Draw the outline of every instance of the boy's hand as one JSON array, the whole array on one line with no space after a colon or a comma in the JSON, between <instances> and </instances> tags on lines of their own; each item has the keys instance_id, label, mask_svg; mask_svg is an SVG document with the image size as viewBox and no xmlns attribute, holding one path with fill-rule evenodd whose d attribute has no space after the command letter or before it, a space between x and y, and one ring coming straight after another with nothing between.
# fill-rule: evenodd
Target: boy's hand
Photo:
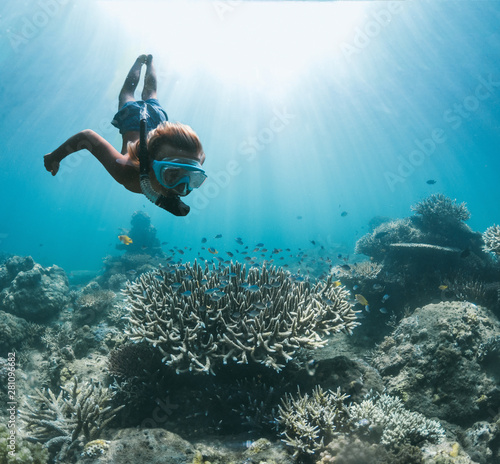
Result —
<instances>
[{"instance_id":1,"label":"boy's hand","mask_svg":"<svg viewBox=\"0 0 500 464\"><path fill-rule=\"evenodd\" d=\"M54 154L50 153L44 156L44 164L47 171L51 172L52 176L56 175L59 169L60 163L56 160Z\"/></svg>"}]
</instances>

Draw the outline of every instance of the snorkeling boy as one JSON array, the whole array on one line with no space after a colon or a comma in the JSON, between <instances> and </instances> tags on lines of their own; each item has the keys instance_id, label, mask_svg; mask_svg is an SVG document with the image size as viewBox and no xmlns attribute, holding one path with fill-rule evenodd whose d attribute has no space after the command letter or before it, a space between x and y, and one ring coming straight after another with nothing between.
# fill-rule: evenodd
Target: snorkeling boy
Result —
<instances>
[{"instance_id":1,"label":"snorkeling boy","mask_svg":"<svg viewBox=\"0 0 500 464\"><path fill-rule=\"evenodd\" d=\"M118 112L111 123L119 129L123 140L121 154L102 137L93 131L86 129L72 136L51 153L44 156L45 168L55 176L59 170L60 162L69 155L83 149L90 151L116 181L134 193L142 193L155 204L178 216L185 216L191 209L179 198L189 194L193 189L201 186L207 176L201 166L206 157L199 139L195 132L187 125L168 122L167 114L160 105L157 99L157 82L152 55L140 55L128 73L119 95ZM140 76L143 64L146 68L142 100L136 101L134 95Z\"/></svg>"}]
</instances>

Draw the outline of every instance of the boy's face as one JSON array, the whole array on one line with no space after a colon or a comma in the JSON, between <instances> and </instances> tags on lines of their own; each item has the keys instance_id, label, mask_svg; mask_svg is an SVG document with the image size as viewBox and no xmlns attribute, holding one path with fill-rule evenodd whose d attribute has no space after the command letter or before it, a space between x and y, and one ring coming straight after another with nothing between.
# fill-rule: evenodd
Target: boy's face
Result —
<instances>
[{"instance_id":1,"label":"boy's face","mask_svg":"<svg viewBox=\"0 0 500 464\"><path fill-rule=\"evenodd\" d=\"M167 144L164 144L159 148L154 157L158 162L167 159L173 160L182 163L182 160L186 160L186 165L193 161L203 164L205 160L205 156L204 152L196 154L177 149ZM180 184L172 188L168 188L160 184L154 173L152 182L155 189L159 191L167 197L177 195L182 196L186 196L193 190L186 189L184 184Z\"/></svg>"}]
</instances>

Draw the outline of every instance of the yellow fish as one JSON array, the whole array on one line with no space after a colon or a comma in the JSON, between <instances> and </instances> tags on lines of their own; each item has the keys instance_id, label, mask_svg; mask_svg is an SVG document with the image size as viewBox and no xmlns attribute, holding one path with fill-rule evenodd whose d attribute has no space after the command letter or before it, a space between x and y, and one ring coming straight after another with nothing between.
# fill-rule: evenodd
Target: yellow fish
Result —
<instances>
[{"instance_id":1,"label":"yellow fish","mask_svg":"<svg viewBox=\"0 0 500 464\"><path fill-rule=\"evenodd\" d=\"M134 242L132 240L129 236L125 235L119 235L118 238L122 243L126 245L129 245Z\"/></svg>"},{"instance_id":2,"label":"yellow fish","mask_svg":"<svg viewBox=\"0 0 500 464\"><path fill-rule=\"evenodd\" d=\"M446 285L440 285L438 288L441 290L445 290L449 287Z\"/></svg>"},{"instance_id":3,"label":"yellow fish","mask_svg":"<svg viewBox=\"0 0 500 464\"><path fill-rule=\"evenodd\" d=\"M369 305L368 304L368 302L364 296L360 294L355 294L355 299L361 304L365 306Z\"/></svg>"},{"instance_id":4,"label":"yellow fish","mask_svg":"<svg viewBox=\"0 0 500 464\"><path fill-rule=\"evenodd\" d=\"M218 251L214 248L210 247L212 248L208 248L208 251L212 254L218 254Z\"/></svg>"},{"instance_id":5,"label":"yellow fish","mask_svg":"<svg viewBox=\"0 0 500 464\"><path fill-rule=\"evenodd\" d=\"M337 287L341 285L341 282L337 280L338 281L334 281L333 283L334 287Z\"/></svg>"}]
</instances>

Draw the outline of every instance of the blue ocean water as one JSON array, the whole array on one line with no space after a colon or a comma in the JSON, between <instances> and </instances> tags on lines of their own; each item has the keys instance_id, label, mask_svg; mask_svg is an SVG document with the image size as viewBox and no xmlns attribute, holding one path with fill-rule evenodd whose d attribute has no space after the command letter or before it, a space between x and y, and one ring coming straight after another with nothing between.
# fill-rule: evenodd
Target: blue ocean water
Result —
<instances>
[{"instance_id":1,"label":"blue ocean water","mask_svg":"<svg viewBox=\"0 0 500 464\"><path fill-rule=\"evenodd\" d=\"M100 269L104 256L119 253L116 247L122 228L128 228L133 211L147 211L165 247L186 247L186 261L197 256L203 236L217 250L233 250L236 236L251 247L260 241L267 246L315 253L321 244L326 255L352 254L356 240L367 231L372 216L409 217L411 205L438 191L467 205L472 214L468 224L479 232L500 221L499 144L500 138L499 3L495 1L393 2L148 2L32 0L4 3L0 8L1 115L0 228L0 252L31 256L43 265L59 264L67 271ZM191 125L199 135L207 155L206 168L210 180L185 200L193 209L186 218L177 218L153 206L144 196L130 193L112 180L102 166L85 151L64 160L55 178L44 170L42 158L76 132L90 127L120 148L121 136L109 123L116 110L118 92L132 63L140 53L153 53L158 71L158 97L171 119Z\"/></svg>"}]
</instances>

